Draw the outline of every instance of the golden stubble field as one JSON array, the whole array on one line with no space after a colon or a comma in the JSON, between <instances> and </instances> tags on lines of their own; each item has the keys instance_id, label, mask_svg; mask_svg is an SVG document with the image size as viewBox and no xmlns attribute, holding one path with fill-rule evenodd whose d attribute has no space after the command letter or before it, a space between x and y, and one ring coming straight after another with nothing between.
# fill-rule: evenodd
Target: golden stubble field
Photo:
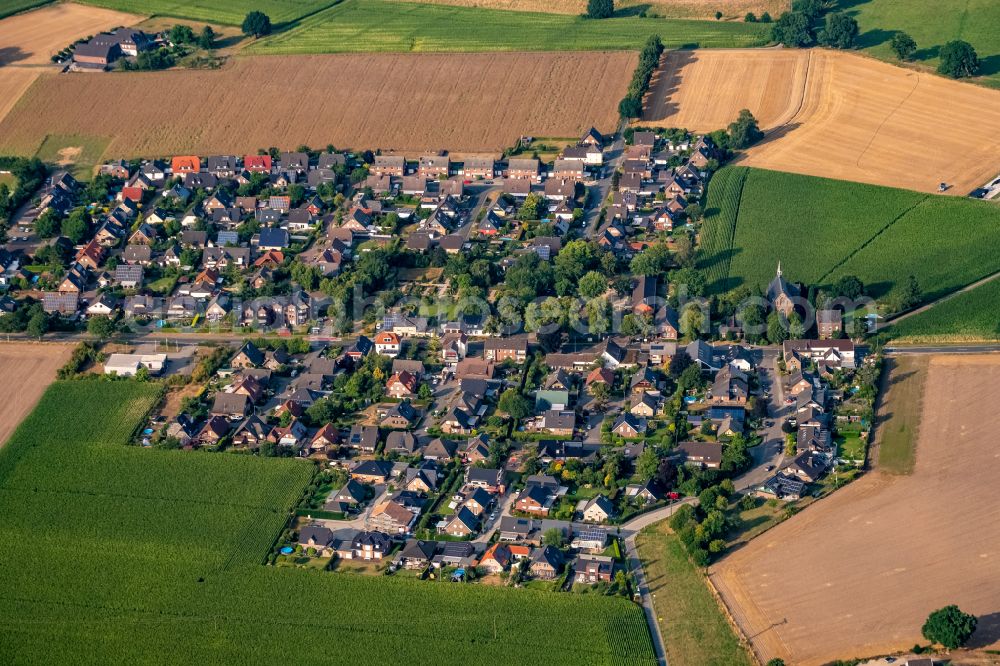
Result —
<instances>
[{"instance_id":1,"label":"golden stubble field","mask_svg":"<svg viewBox=\"0 0 1000 666\"><path fill-rule=\"evenodd\" d=\"M4 116L38 76L51 64L51 56L78 39L118 26L130 25L142 19L138 16L107 9L67 3L58 3L0 20L0 119Z\"/></svg>"},{"instance_id":2,"label":"golden stubble field","mask_svg":"<svg viewBox=\"0 0 1000 666\"><path fill-rule=\"evenodd\" d=\"M637 55L629 52L552 53L408 54L313 56L277 56L238 58L221 70L186 70L105 75L51 75L38 80L0 124L0 150L32 154L46 134L89 135L112 138L105 156L124 157L216 152L240 154L269 146L293 148L299 144L411 151L446 149L459 152L498 151L513 144L519 136L578 137L591 125L612 132L617 121L616 106L635 67Z\"/></svg>"},{"instance_id":3,"label":"golden stubble field","mask_svg":"<svg viewBox=\"0 0 1000 666\"><path fill-rule=\"evenodd\" d=\"M763 662L776 656L799 666L819 665L835 659L888 653L925 642L919 630L930 611L954 603L981 618L979 631L970 642L972 647L997 647L1000 642L1000 516L994 501L1000 481L1000 454L996 437L1000 422L993 398L1000 389L1000 355L941 355L917 364L905 364L906 372L926 372L916 451L916 466L911 476L895 475L876 470L760 536L713 567L709 575ZM891 429L895 418L912 418L915 412L899 402L891 385L884 405Z\"/></svg>"},{"instance_id":4,"label":"golden stubble field","mask_svg":"<svg viewBox=\"0 0 1000 666\"><path fill-rule=\"evenodd\" d=\"M949 194L963 196L1000 172L1000 92L890 65L857 54L815 49L810 51L765 49L732 51L710 50L669 54L647 101L651 110L643 120L649 124L686 127L704 132L726 126L744 106L754 112L769 135L741 159L740 164L936 193L940 182L950 184Z\"/></svg>"},{"instance_id":5,"label":"golden stubble field","mask_svg":"<svg viewBox=\"0 0 1000 666\"><path fill-rule=\"evenodd\" d=\"M22 420L35 406L47 387L56 377L56 371L69 360L74 346L66 344L0 343L0 376L4 377L0 385L0 446L3 445Z\"/></svg>"}]
</instances>

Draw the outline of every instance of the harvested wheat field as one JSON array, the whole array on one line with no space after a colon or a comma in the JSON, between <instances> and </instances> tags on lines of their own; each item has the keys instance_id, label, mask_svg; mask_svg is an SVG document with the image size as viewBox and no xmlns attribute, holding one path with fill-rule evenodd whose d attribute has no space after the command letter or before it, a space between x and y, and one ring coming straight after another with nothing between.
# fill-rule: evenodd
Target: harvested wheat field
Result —
<instances>
[{"instance_id":1,"label":"harvested wheat field","mask_svg":"<svg viewBox=\"0 0 1000 666\"><path fill-rule=\"evenodd\" d=\"M0 447L5 442L21 421L34 407L47 387L56 377L56 372L70 357L73 349L73 345L65 344L1 343L0 348L0 374L5 378L0 384Z\"/></svg>"},{"instance_id":2,"label":"harvested wheat field","mask_svg":"<svg viewBox=\"0 0 1000 666\"><path fill-rule=\"evenodd\" d=\"M702 131L725 127L744 106L759 115L762 127L770 130L763 142L750 150L740 164L936 193L940 182L949 183L949 194L964 196L1000 171L1000 92L897 67L855 54L825 50L797 51L769 49L754 51L701 51L669 55L653 96L647 102L654 111L644 121L663 126L685 126Z\"/></svg>"},{"instance_id":3,"label":"harvested wheat field","mask_svg":"<svg viewBox=\"0 0 1000 666\"><path fill-rule=\"evenodd\" d=\"M2 119L22 94L51 61L51 56L76 40L116 26L130 25L140 20L140 16L111 10L67 3L62 3L48 6L0 20L0 117Z\"/></svg>"},{"instance_id":4,"label":"harvested wheat field","mask_svg":"<svg viewBox=\"0 0 1000 666\"><path fill-rule=\"evenodd\" d=\"M645 10L647 13L669 18L714 19L716 11L721 11L725 17L743 19L748 12L753 12L758 16L767 11L775 18L790 8L790 0L626 0L614 3L618 13L629 13L629 9L636 11ZM577 15L587 13L587 0L419 0L425 4L436 4L504 10ZM415 0L401 0L408 3Z\"/></svg>"},{"instance_id":5,"label":"harvested wheat field","mask_svg":"<svg viewBox=\"0 0 1000 666\"><path fill-rule=\"evenodd\" d=\"M665 54L661 66L654 75L645 103L643 122L659 126L684 127L694 131L707 132L727 126L741 108L750 108L763 129L774 127L790 120L795 113L802 97L808 58L808 51L775 49L739 49L735 50L692 50L672 51Z\"/></svg>"},{"instance_id":6,"label":"harvested wheat field","mask_svg":"<svg viewBox=\"0 0 1000 666\"><path fill-rule=\"evenodd\" d=\"M943 355L902 366L889 389L883 411L888 418L883 430L901 430L895 419L913 418L910 372L926 372L916 448L916 463L912 475L896 475L877 469L760 536L713 567L710 576L763 662L776 656L799 666L819 665L835 659L884 654L926 642L919 631L930 611L952 603L982 618L969 647L998 647L1000 636L1000 515L993 502L1000 479L1000 452L995 445L1000 416L988 401L1000 391L1000 355Z\"/></svg>"},{"instance_id":7,"label":"harvested wheat field","mask_svg":"<svg viewBox=\"0 0 1000 666\"><path fill-rule=\"evenodd\" d=\"M267 146L292 147L303 145L393 149L407 151L446 149L460 152L496 151L513 144L519 136L580 136L591 124L609 133L616 126L616 102L624 93L636 62L634 52L556 53L414 54L242 57L221 70L172 71L101 76L63 75L45 77L32 86L0 126L0 150L33 154L46 134L94 135L112 138L106 154L118 157L165 155L176 153L236 153ZM165 100L163 113L148 113L151 99ZM117 108L122 112L109 115L107 108Z\"/></svg>"}]
</instances>

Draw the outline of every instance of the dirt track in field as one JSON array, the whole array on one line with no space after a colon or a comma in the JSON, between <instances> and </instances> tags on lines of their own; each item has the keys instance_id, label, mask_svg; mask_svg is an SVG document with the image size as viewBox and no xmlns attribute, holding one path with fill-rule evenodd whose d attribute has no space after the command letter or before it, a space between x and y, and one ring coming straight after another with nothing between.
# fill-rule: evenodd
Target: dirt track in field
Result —
<instances>
[{"instance_id":1,"label":"dirt track in field","mask_svg":"<svg viewBox=\"0 0 1000 666\"><path fill-rule=\"evenodd\" d=\"M0 343L0 376L3 380L0 384L0 446L2 446L27 414L32 410L50 383L55 379L57 370L66 363L72 353L73 345L64 344Z\"/></svg>"},{"instance_id":2,"label":"dirt track in field","mask_svg":"<svg viewBox=\"0 0 1000 666\"><path fill-rule=\"evenodd\" d=\"M941 182L950 184L949 194L964 196L1000 172L1000 92L898 67L852 53L815 49L810 51L765 49L732 51L708 50L668 54L647 102L651 109L643 122L706 131L722 128L734 119L742 107L753 111L769 135L739 160L740 164L936 193Z\"/></svg>"},{"instance_id":3,"label":"dirt track in field","mask_svg":"<svg viewBox=\"0 0 1000 666\"><path fill-rule=\"evenodd\" d=\"M51 56L78 39L118 26L130 25L138 21L141 17L111 10L68 3L59 3L0 20L0 120L4 117L10 109L42 71L55 68L51 64Z\"/></svg>"},{"instance_id":4,"label":"dirt track in field","mask_svg":"<svg viewBox=\"0 0 1000 666\"><path fill-rule=\"evenodd\" d=\"M776 656L799 666L820 665L830 660L888 653L926 642L919 632L928 612L952 603L980 617L980 631L971 639L972 648L1000 646L1000 520L994 501L1000 478L1000 451L996 447L1000 416L989 403L1000 389L1000 355L960 356L935 356L929 360L916 452L916 468L911 476L890 475L876 470L760 536L713 567L711 578L764 662ZM892 412L893 391L890 387L885 406Z\"/></svg>"},{"instance_id":5,"label":"dirt track in field","mask_svg":"<svg viewBox=\"0 0 1000 666\"><path fill-rule=\"evenodd\" d=\"M0 124L0 148L20 153L32 153L47 133L113 137L106 154L116 157L167 155L187 152L240 154L263 147L293 148L302 145L418 151L444 149L460 152L498 151L513 144L523 134L546 137L578 137L592 125L603 131L613 131L617 118L616 107L634 70L637 55L631 52L434 54L239 57L229 66L217 71L196 70L104 75L49 75L36 83ZM151 99L163 100L163 113L147 113Z\"/></svg>"}]
</instances>

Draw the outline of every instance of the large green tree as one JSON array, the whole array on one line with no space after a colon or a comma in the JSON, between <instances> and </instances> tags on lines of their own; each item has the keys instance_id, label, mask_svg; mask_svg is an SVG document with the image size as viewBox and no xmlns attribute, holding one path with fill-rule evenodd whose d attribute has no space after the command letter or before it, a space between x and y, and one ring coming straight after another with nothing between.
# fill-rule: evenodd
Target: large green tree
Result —
<instances>
[{"instance_id":1,"label":"large green tree","mask_svg":"<svg viewBox=\"0 0 1000 666\"><path fill-rule=\"evenodd\" d=\"M272 24L269 16L261 11L251 11L246 16L242 24L242 32L247 35L257 38L270 34L272 30Z\"/></svg>"},{"instance_id":2,"label":"large green tree","mask_svg":"<svg viewBox=\"0 0 1000 666\"><path fill-rule=\"evenodd\" d=\"M749 147L763 138L764 134L760 129L757 120L748 109L742 109L739 113L738 117L728 128L731 146L737 149L743 149Z\"/></svg>"},{"instance_id":3,"label":"large green tree","mask_svg":"<svg viewBox=\"0 0 1000 666\"><path fill-rule=\"evenodd\" d=\"M515 389L511 388L504 391L501 395L498 404L498 408L509 415L512 419L520 420L528 416L531 412L532 407L530 402L525 396Z\"/></svg>"},{"instance_id":4,"label":"large green tree","mask_svg":"<svg viewBox=\"0 0 1000 666\"><path fill-rule=\"evenodd\" d=\"M854 47L859 33L858 22L851 16L842 12L834 12L826 16L825 25L819 36L820 43L826 46L842 49L850 49Z\"/></svg>"},{"instance_id":5,"label":"large green tree","mask_svg":"<svg viewBox=\"0 0 1000 666\"><path fill-rule=\"evenodd\" d=\"M804 12L784 12L772 26L772 40L789 46L804 47L811 46L814 42L810 19Z\"/></svg>"},{"instance_id":6,"label":"large green tree","mask_svg":"<svg viewBox=\"0 0 1000 666\"><path fill-rule=\"evenodd\" d=\"M910 35L901 31L895 33L890 41L890 47L893 52L900 60L907 61L912 59L917 49L917 44Z\"/></svg>"},{"instance_id":7,"label":"large green tree","mask_svg":"<svg viewBox=\"0 0 1000 666\"><path fill-rule=\"evenodd\" d=\"M970 77L976 75L980 69L981 63L975 50L970 43L960 40L955 40L947 43L940 50L940 62L937 72L953 78Z\"/></svg>"},{"instance_id":8,"label":"large green tree","mask_svg":"<svg viewBox=\"0 0 1000 666\"><path fill-rule=\"evenodd\" d=\"M922 633L924 637L949 649L955 649L965 644L975 631L977 624L977 618L973 615L962 612L956 605L949 605L931 613L922 628Z\"/></svg>"},{"instance_id":9,"label":"large green tree","mask_svg":"<svg viewBox=\"0 0 1000 666\"><path fill-rule=\"evenodd\" d=\"M588 0L587 11L587 16L596 19L603 19L613 16L614 10L613 0Z\"/></svg>"}]
</instances>

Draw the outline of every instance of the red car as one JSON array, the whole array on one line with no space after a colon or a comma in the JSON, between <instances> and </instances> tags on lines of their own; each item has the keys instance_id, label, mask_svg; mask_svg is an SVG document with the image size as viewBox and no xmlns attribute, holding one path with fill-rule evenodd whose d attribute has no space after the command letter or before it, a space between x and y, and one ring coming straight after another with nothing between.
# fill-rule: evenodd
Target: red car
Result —
<instances>
[{"instance_id":1,"label":"red car","mask_svg":"<svg viewBox=\"0 0 1000 666\"><path fill-rule=\"evenodd\" d=\"M681 494L677 492L670 492L666 494L668 495L667 496L671 501L675 501L680 499L681 498Z\"/></svg>"}]
</instances>

